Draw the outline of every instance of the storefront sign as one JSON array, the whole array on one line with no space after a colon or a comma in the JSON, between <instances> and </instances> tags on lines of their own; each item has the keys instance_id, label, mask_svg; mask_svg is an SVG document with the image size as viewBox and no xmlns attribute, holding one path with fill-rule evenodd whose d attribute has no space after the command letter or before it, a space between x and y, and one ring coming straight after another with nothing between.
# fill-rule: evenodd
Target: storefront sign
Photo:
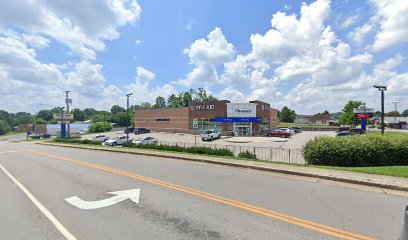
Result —
<instances>
[{"instance_id":1,"label":"storefront sign","mask_svg":"<svg viewBox=\"0 0 408 240\"><path fill-rule=\"evenodd\" d=\"M215 105L214 104L210 104L208 105L205 104L201 105L196 105L190 106L190 110L192 111L201 110L213 110L215 109Z\"/></svg>"},{"instance_id":2,"label":"storefront sign","mask_svg":"<svg viewBox=\"0 0 408 240\"><path fill-rule=\"evenodd\" d=\"M254 103L227 103L227 117L230 118L252 118L256 117L256 104Z\"/></svg>"},{"instance_id":3,"label":"storefront sign","mask_svg":"<svg viewBox=\"0 0 408 240\"><path fill-rule=\"evenodd\" d=\"M239 118L215 118L215 122L233 122L237 123L244 122L262 122L262 118L253 117L245 118L241 118L237 117Z\"/></svg>"}]
</instances>

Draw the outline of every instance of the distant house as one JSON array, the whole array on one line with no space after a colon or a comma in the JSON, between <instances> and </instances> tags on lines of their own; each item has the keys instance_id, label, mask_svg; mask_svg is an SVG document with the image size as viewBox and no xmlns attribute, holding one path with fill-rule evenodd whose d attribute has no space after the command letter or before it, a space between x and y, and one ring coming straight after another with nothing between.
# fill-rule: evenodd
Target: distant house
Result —
<instances>
[{"instance_id":1,"label":"distant house","mask_svg":"<svg viewBox=\"0 0 408 240\"><path fill-rule=\"evenodd\" d=\"M335 123L335 121L331 115L327 114L323 114L319 115L297 115L296 119L294 121L295 124L298 125L306 125L323 126L327 126L331 125Z\"/></svg>"},{"instance_id":2,"label":"distant house","mask_svg":"<svg viewBox=\"0 0 408 240\"><path fill-rule=\"evenodd\" d=\"M401 129L408 129L408 117L395 117L397 118L391 117L384 117L384 122L387 127Z\"/></svg>"}]
</instances>

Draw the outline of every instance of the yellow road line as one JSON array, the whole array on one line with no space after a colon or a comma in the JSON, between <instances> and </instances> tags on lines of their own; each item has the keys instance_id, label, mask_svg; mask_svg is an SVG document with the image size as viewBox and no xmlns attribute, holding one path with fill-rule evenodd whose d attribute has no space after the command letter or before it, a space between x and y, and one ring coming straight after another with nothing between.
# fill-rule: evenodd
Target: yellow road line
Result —
<instances>
[{"instance_id":1,"label":"yellow road line","mask_svg":"<svg viewBox=\"0 0 408 240\"><path fill-rule=\"evenodd\" d=\"M315 231L343 239L352 240L373 240L373 238L357 234L332 227L294 217L286 214L280 213L270 210L227 198L189 188L179 185L163 181L157 179L138 175L128 172L111 168L104 166L63 157L41 152L19 148L18 149L35 154L44 156L55 159L69 162L93 168L120 175L125 176L154 184L175 190L197 196L210 200L232 206L255 213L295 225Z\"/></svg>"}]
</instances>

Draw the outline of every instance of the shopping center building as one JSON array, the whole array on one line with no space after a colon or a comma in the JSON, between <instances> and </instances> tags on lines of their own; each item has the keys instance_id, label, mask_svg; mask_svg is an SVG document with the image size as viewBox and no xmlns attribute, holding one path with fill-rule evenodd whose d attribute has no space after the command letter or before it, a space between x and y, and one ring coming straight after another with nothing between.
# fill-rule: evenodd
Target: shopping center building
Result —
<instances>
[{"instance_id":1,"label":"shopping center building","mask_svg":"<svg viewBox=\"0 0 408 240\"><path fill-rule=\"evenodd\" d=\"M192 133L212 129L220 131L222 135L231 135L235 132L238 135L260 135L269 130L277 127L278 119L278 110L270 108L270 104L259 101L251 101L248 103L232 103L226 100L221 101L201 102L190 102L188 107L180 108L163 108L139 110L135 111L135 128L147 128L153 131L157 131L181 133Z\"/></svg>"}]
</instances>

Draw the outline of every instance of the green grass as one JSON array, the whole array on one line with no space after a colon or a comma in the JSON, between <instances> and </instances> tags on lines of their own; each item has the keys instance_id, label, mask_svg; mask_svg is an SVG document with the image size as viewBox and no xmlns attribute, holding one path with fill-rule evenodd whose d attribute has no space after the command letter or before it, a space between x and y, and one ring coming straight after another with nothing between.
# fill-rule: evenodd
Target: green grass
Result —
<instances>
[{"instance_id":1,"label":"green grass","mask_svg":"<svg viewBox=\"0 0 408 240\"><path fill-rule=\"evenodd\" d=\"M385 131L383 137L393 139L399 139L404 138L408 139L408 131L406 132L399 132L389 131ZM382 136L381 133L381 131L367 131L367 135L370 136Z\"/></svg>"},{"instance_id":2,"label":"green grass","mask_svg":"<svg viewBox=\"0 0 408 240\"><path fill-rule=\"evenodd\" d=\"M331 169L338 170L355 172L373 174L391 176L408 178L408 166L392 166L372 167L340 167L320 166L311 166L309 167L314 167L326 169Z\"/></svg>"},{"instance_id":3,"label":"green grass","mask_svg":"<svg viewBox=\"0 0 408 240\"><path fill-rule=\"evenodd\" d=\"M11 136L15 135L22 134L22 132L17 132L11 131L13 132L9 132L3 135L0 135L1 136Z\"/></svg>"},{"instance_id":4,"label":"green grass","mask_svg":"<svg viewBox=\"0 0 408 240\"><path fill-rule=\"evenodd\" d=\"M284 128L293 127L310 128L317 128L332 129L334 130L338 128L338 126L322 126L306 125L297 125L293 123L279 123L278 126L278 128Z\"/></svg>"}]
</instances>

